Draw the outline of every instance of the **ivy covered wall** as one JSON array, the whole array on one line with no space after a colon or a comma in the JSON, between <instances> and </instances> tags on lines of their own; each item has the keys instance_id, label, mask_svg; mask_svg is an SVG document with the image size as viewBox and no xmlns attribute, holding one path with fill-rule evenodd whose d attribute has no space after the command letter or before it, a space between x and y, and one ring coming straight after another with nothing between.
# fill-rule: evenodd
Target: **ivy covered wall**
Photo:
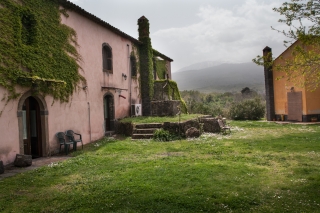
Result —
<instances>
[{"instance_id":1,"label":"ivy covered wall","mask_svg":"<svg viewBox=\"0 0 320 213\"><path fill-rule=\"evenodd\" d=\"M139 46L139 53L140 75L140 80L142 104L142 115L147 116L151 115L151 100L153 96L153 77L154 79L153 72L153 51L151 43L151 40L149 36L149 23L148 19L143 16L142 17L138 19L139 33L139 41L143 42Z\"/></svg>"},{"instance_id":2,"label":"ivy covered wall","mask_svg":"<svg viewBox=\"0 0 320 213\"><path fill-rule=\"evenodd\" d=\"M77 42L77 36L74 30L65 25L61 24L61 15L68 16L65 10L59 10L59 0L0 0L0 86L4 87L7 91L2 99L8 101L16 98L20 95L16 90L16 85L29 88L34 88L34 91L45 95L49 94L63 102L67 102L79 83L85 81L84 77L79 74L80 68L78 62L82 59L76 50Z\"/></svg>"},{"instance_id":3,"label":"ivy covered wall","mask_svg":"<svg viewBox=\"0 0 320 213\"><path fill-rule=\"evenodd\" d=\"M187 106L185 102L182 98L179 91L178 86L176 82L172 80L157 80L155 81L154 82L155 93L154 96L154 100L161 100L165 101L170 100L176 100L180 101L180 106L182 114L183 113L187 113Z\"/></svg>"},{"instance_id":4,"label":"ivy covered wall","mask_svg":"<svg viewBox=\"0 0 320 213\"><path fill-rule=\"evenodd\" d=\"M155 56L153 61L154 69L156 72L158 79L166 79L167 69L166 64L168 63L164 60L161 60L156 57Z\"/></svg>"},{"instance_id":5,"label":"ivy covered wall","mask_svg":"<svg viewBox=\"0 0 320 213\"><path fill-rule=\"evenodd\" d=\"M142 101L142 113L145 117L151 115L151 100L163 100L158 97L163 97L163 92L165 93L169 100L179 100L182 113L187 113L187 108L185 103L181 96L176 81L168 80L166 75L168 74L168 62L173 60L165 56L157 51L152 49L151 42L149 35L149 21L143 16L138 20L139 32L139 41L143 42L139 47L140 80ZM153 71L155 71L155 75L161 80L154 80ZM164 84L166 86L163 88Z\"/></svg>"}]
</instances>

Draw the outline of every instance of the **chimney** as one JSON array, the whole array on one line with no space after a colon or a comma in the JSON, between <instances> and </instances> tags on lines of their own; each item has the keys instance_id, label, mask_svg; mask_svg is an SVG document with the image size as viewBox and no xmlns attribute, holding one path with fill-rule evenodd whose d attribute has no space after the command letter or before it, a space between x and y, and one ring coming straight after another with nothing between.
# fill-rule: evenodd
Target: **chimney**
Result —
<instances>
[{"instance_id":1,"label":"chimney","mask_svg":"<svg viewBox=\"0 0 320 213\"><path fill-rule=\"evenodd\" d=\"M274 95L273 73L272 68L271 61L272 63L272 50L270 47L266 46L263 50L264 66L265 88L266 94L266 102L267 120L269 121L271 121L276 118L275 117Z\"/></svg>"},{"instance_id":2,"label":"chimney","mask_svg":"<svg viewBox=\"0 0 320 213\"><path fill-rule=\"evenodd\" d=\"M152 49L151 40L149 36L149 22L147 18L143 16L142 17L138 19L138 24L139 40L141 43L139 46L139 50L140 72L140 81L142 104L142 112L143 116L150 116L151 114L151 102L153 95L154 84L153 73L153 53Z\"/></svg>"}]
</instances>

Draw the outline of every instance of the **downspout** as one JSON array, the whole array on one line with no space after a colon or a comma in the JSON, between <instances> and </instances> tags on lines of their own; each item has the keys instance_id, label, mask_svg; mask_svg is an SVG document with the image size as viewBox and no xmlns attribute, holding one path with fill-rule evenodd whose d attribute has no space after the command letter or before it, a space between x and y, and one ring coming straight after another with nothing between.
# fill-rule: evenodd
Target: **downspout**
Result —
<instances>
[{"instance_id":1,"label":"downspout","mask_svg":"<svg viewBox=\"0 0 320 213\"><path fill-rule=\"evenodd\" d=\"M90 114L90 104L88 101L87 105L88 103L88 108L89 122L89 128L90 140L90 144L91 142L91 127Z\"/></svg>"},{"instance_id":2,"label":"downspout","mask_svg":"<svg viewBox=\"0 0 320 213\"><path fill-rule=\"evenodd\" d=\"M130 116L132 116L132 109L131 104L132 106L131 89L131 85L132 81L131 74L130 57L130 52L129 48L130 50L129 44L127 44L128 56L128 64L127 62L128 68L128 74L129 78L128 76L129 82L129 102L130 112Z\"/></svg>"}]
</instances>

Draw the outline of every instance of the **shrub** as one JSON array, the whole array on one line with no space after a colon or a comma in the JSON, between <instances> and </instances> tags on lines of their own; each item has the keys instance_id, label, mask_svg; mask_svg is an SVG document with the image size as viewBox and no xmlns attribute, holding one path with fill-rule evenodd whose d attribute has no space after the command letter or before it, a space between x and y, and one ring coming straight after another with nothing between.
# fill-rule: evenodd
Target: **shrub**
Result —
<instances>
[{"instance_id":1,"label":"shrub","mask_svg":"<svg viewBox=\"0 0 320 213\"><path fill-rule=\"evenodd\" d=\"M162 129L158 129L154 132L153 137L153 139L157 141L170 141L175 139L177 137L174 135L170 134L170 132L161 128Z\"/></svg>"},{"instance_id":2,"label":"shrub","mask_svg":"<svg viewBox=\"0 0 320 213\"><path fill-rule=\"evenodd\" d=\"M161 128L162 129L158 129L154 132L153 137L153 139L159 141L169 141L170 139L170 135L169 131L165 130Z\"/></svg>"},{"instance_id":3,"label":"shrub","mask_svg":"<svg viewBox=\"0 0 320 213\"><path fill-rule=\"evenodd\" d=\"M236 120L258 120L263 117L264 117L265 113L265 106L262 102L260 98L254 98L256 99L245 100L240 102L236 102L232 103L232 104L229 111L229 115L231 119Z\"/></svg>"}]
</instances>

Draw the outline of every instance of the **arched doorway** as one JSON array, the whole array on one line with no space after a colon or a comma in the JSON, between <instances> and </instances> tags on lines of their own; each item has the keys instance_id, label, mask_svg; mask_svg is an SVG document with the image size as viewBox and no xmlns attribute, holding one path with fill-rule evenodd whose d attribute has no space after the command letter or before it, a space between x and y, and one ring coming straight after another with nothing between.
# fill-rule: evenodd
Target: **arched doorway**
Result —
<instances>
[{"instance_id":1,"label":"arched doorway","mask_svg":"<svg viewBox=\"0 0 320 213\"><path fill-rule=\"evenodd\" d=\"M114 129L114 99L112 94L108 94L104 96L104 101L103 99L104 107L104 119L105 133L109 131L113 131Z\"/></svg>"},{"instance_id":2,"label":"arched doorway","mask_svg":"<svg viewBox=\"0 0 320 213\"><path fill-rule=\"evenodd\" d=\"M23 128L24 155L25 154L30 155L34 158L41 157L43 156L42 151L41 130L40 109L39 105L37 101L34 97L30 96L25 101L22 108Z\"/></svg>"},{"instance_id":3,"label":"arched doorway","mask_svg":"<svg viewBox=\"0 0 320 213\"><path fill-rule=\"evenodd\" d=\"M45 101L42 97L34 96L30 90L22 96L19 101L18 108L18 113L19 134L20 154L32 155L33 158L35 158L49 155L50 151L48 143L48 113Z\"/></svg>"}]
</instances>

